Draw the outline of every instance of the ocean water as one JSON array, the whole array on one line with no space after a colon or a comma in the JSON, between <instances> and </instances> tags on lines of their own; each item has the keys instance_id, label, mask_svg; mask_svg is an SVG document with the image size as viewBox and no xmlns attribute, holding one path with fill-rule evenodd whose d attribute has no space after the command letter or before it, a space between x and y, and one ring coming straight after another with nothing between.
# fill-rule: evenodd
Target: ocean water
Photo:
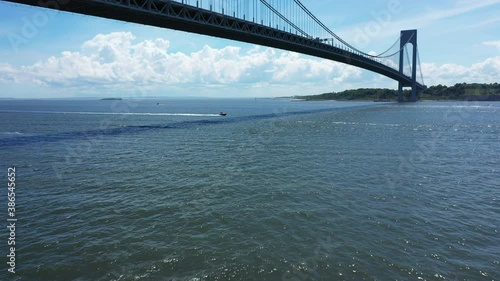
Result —
<instances>
[{"instance_id":1,"label":"ocean water","mask_svg":"<svg viewBox=\"0 0 500 281\"><path fill-rule=\"evenodd\" d=\"M230 100L158 100L84 101L28 100L0 101L0 163L3 186L0 213L3 223L0 247L3 262L0 280L257 280L500 280L500 103L424 102L405 104L362 102L299 102L264 99ZM7 272L7 168L16 166L16 274ZM229 112L227 117L217 116L220 111Z\"/></svg>"}]
</instances>

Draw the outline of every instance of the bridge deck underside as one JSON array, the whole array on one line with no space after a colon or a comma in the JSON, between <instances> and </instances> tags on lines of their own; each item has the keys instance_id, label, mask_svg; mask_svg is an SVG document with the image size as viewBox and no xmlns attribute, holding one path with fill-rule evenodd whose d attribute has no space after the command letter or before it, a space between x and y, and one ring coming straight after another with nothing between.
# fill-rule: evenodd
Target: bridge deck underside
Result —
<instances>
[{"instance_id":1,"label":"bridge deck underside","mask_svg":"<svg viewBox=\"0 0 500 281\"><path fill-rule=\"evenodd\" d=\"M218 37L292 51L332 60L363 68L380 74L401 82L406 87L411 87L411 78L394 69L373 60L321 42L274 28L205 10L173 1L151 0L65 0L59 5L56 1L26 0L5 0L11 2L44 7L82 14L171 29ZM424 89L423 85L417 84L418 90ZM57 3L56 5L50 5L46 3Z\"/></svg>"}]
</instances>

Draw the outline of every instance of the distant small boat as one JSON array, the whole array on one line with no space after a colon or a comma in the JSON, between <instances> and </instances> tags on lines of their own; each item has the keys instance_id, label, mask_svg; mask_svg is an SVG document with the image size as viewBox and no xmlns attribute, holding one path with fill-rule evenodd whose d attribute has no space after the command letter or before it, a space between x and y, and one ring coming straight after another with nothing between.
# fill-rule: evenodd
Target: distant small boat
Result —
<instances>
[{"instance_id":1,"label":"distant small boat","mask_svg":"<svg viewBox=\"0 0 500 281\"><path fill-rule=\"evenodd\" d=\"M219 115L221 116L225 116L228 114L225 112L220 112Z\"/></svg>"},{"instance_id":2,"label":"distant small boat","mask_svg":"<svg viewBox=\"0 0 500 281\"><path fill-rule=\"evenodd\" d=\"M160 105L159 101L158 103L157 101L157 105Z\"/></svg>"}]
</instances>

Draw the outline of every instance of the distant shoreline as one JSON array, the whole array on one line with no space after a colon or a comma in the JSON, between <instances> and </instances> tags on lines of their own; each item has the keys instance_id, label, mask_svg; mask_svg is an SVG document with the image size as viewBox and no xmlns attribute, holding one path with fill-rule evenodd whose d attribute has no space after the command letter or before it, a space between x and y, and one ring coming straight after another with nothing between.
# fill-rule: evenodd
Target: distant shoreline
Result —
<instances>
[{"instance_id":1,"label":"distant shoreline","mask_svg":"<svg viewBox=\"0 0 500 281\"><path fill-rule=\"evenodd\" d=\"M276 100L283 100L298 101L305 101L307 100L302 98L288 97L276 97L271 99Z\"/></svg>"},{"instance_id":2,"label":"distant shoreline","mask_svg":"<svg viewBox=\"0 0 500 281\"><path fill-rule=\"evenodd\" d=\"M488 84L482 84L476 83L472 84L460 83L450 87L441 85L429 87L421 93L420 100L439 101L500 101L500 84L496 83ZM339 101L352 101L356 100L363 101L386 102L395 102L399 99L397 91L393 89L369 88L361 88L353 90L347 90L340 92L332 92L316 95L301 96L287 97L290 99L298 99L308 101L334 100ZM406 101L411 93L407 88L403 93Z\"/></svg>"}]
</instances>

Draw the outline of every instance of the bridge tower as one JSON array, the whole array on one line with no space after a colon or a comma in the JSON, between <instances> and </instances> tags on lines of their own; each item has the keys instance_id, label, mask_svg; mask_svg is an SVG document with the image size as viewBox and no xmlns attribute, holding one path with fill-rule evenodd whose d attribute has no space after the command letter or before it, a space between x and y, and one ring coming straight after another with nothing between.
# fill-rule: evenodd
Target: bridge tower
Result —
<instances>
[{"instance_id":1,"label":"bridge tower","mask_svg":"<svg viewBox=\"0 0 500 281\"><path fill-rule=\"evenodd\" d=\"M403 91L403 86L411 86L412 90L411 91L411 95L409 101L412 102L416 102L418 98L417 88L416 83L417 83L416 79L417 57L417 30L402 30L401 33L400 45L399 68L399 72L403 74L404 64L404 48L406 44L411 43L413 47L412 58L412 72L411 76L412 80L411 85L405 85L401 82L399 82L398 91L398 102L404 102Z\"/></svg>"}]
</instances>

